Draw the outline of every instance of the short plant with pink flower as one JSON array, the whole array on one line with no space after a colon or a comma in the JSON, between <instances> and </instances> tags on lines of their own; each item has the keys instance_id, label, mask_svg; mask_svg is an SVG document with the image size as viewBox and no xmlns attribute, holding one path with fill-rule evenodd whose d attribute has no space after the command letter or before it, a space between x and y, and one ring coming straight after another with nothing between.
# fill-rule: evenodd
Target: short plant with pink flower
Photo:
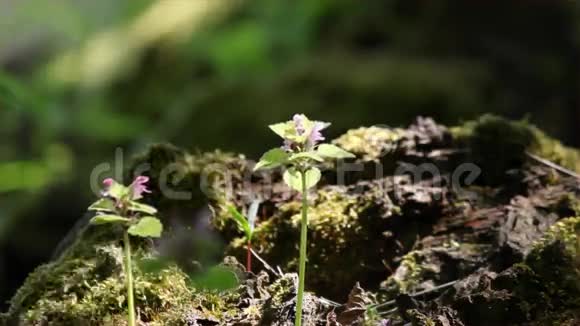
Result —
<instances>
[{"instance_id":1,"label":"short plant with pink flower","mask_svg":"<svg viewBox=\"0 0 580 326\"><path fill-rule=\"evenodd\" d=\"M156 238L160 237L163 230L162 222L156 217L157 211L154 207L139 202L143 197L143 193L150 193L146 185L149 180L147 176L137 176L129 186L125 186L110 178L103 181L104 189L101 193L102 197L92 204L88 210L96 211L96 215L90 221L92 225L115 224L123 225L125 227L124 234L124 241L125 271L127 287L128 319L128 326L136 326L135 315L131 251L130 236L146 238Z\"/></svg>"},{"instance_id":2,"label":"short plant with pink flower","mask_svg":"<svg viewBox=\"0 0 580 326\"><path fill-rule=\"evenodd\" d=\"M299 281L296 302L295 326L300 326L302 322L302 312L307 254L308 197L307 191L316 185L321 178L321 171L316 167L317 163L330 159L339 159L354 158L354 155L337 146L331 144L319 143L325 139L321 131L330 126L330 123L310 120L303 114L295 114L292 120L275 124L269 126L271 130L283 139L283 146L269 150L261 158L254 168L254 170L273 168L282 166L286 168L283 177L286 184L291 188L301 193L302 197L302 210L299 265Z\"/></svg>"}]
</instances>

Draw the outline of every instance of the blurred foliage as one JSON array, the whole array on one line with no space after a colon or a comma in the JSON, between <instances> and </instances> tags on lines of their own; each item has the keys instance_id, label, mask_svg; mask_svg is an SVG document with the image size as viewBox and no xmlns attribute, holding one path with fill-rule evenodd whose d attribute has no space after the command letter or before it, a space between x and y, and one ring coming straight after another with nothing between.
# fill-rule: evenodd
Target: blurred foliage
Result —
<instances>
[{"instance_id":1,"label":"blurred foliage","mask_svg":"<svg viewBox=\"0 0 580 326\"><path fill-rule=\"evenodd\" d=\"M452 0L434 2L399 0L365 2L332 0L213 0L103 1L0 0L0 95L0 255L14 259L9 271L0 266L0 300L16 287L26 272L49 256L52 248L81 214L91 198L88 177L95 164L112 160L116 148L122 148L126 159L149 142L168 141L184 147L208 150L219 148L256 155L278 141L263 126L301 111L317 119L333 121L330 137L360 125L407 124L416 115L431 115L443 123L454 124L488 112L519 118L529 114L530 120L566 142L578 145L576 126L580 118L578 93L580 54L579 12L576 3L564 0L548 2L495 1L475 3ZM34 227L18 228L22 222Z\"/></svg>"}]
</instances>

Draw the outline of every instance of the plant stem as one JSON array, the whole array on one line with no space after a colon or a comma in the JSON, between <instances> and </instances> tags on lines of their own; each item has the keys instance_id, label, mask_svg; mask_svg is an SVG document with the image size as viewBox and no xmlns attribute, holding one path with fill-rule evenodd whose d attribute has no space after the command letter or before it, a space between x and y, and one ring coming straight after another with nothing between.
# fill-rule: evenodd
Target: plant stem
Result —
<instances>
[{"instance_id":1,"label":"plant stem","mask_svg":"<svg viewBox=\"0 0 580 326\"><path fill-rule=\"evenodd\" d=\"M252 264L251 259L252 261L251 247L251 243L249 240L247 243L247 256L246 260L247 266L246 265L247 271L247 272L251 272L251 268Z\"/></svg>"},{"instance_id":2,"label":"plant stem","mask_svg":"<svg viewBox=\"0 0 580 326\"><path fill-rule=\"evenodd\" d=\"M296 316L294 326L301 326L302 322L302 314L303 300L305 280L306 262L307 254L307 238L308 218L307 214L308 204L307 198L306 177L306 172L301 170L302 188L302 209L301 230L300 245L299 268L299 281L297 297Z\"/></svg>"},{"instance_id":3,"label":"plant stem","mask_svg":"<svg viewBox=\"0 0 580 326\"><path fill-rule=\"evenodd\" d=\"M127 290L128 314L128 326L135 326L135 314L133 286L132 264L131 253L130 240L128 231L125 231L124 236L125 265L126 282Z\"/></svg>"}]
</instances>

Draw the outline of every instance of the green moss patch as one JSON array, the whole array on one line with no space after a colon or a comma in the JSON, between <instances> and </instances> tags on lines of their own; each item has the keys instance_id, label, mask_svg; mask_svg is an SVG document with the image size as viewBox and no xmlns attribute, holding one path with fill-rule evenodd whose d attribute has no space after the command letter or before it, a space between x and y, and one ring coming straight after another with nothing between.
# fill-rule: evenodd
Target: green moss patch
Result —
<instances>
[{"instance_id":1,"label":"green moss patch","mask_svg":"<svg viewBox=\"0 0 580 326\"><path fill-rule=\"evenodd\" d=\"M512 121L493 115L485 115L474 121L469 121L458 127L451 128L451 132L458 146L466 148L469 152L469 157L482 168L483 176L487 183L494 184L501 183L505 178L506 171L516 168L521 168L526 159L526 151L575 171L580 171L580 151L564 146L558 141L548 136L535 126L525 121Z\"/></svg>"}]
</instances>

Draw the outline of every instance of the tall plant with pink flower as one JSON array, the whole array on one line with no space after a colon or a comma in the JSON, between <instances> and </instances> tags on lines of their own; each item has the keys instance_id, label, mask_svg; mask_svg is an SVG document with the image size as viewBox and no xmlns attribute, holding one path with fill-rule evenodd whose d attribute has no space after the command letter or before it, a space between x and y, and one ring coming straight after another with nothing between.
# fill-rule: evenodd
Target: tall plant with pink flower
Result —
<instances>
[{"instance_id":1,"label":"tall plant with pink flower","mask_svg":"<svg viewBox=\"0 0 580 326\"><path fill-rule=\"evenodd\" d=\"M104 189L101 193L102 197L92 204L88 210L96 211L96 215L90 220L91 225L118 224L125 226L124 235L124 244L125 272L127 291L128 317L128 326L136 326L134 299L131 249L130 240L130 236L134 236L146 238L151 237L155 238L160 237L163 230L162 224L156 216L157 210L153 207L139 202L143 197L143 193L150 193L146 185L150 178L143 176L137 176L129 186L125 186L110 178L103 181Z\"/></svg>"},{"instance_id":2,"label":"tall plant with pink flower","mask_svg":"<svg viewBox=\"0 0 580 326\"><path fill-rule=\"evenodd\" d=\"M332 144L318 144L324 140L322 130L326 129L331 123L310 120L304 114L296 114L290 121L269 125L270 129L282 138L284 142L282 147L272 149L264 154L254 168L254 170L273 168L281 166L286 167L283 178L288 186L302 194L302 208L299 269L299 282L296 303L296 310L295 325L300 326L302 322L302 313L307 251L308 200L307 195L308 190L316 185L321 177L321 172L316 166L316 162L322 162L327 159L338 159L353 158L354 155Z\"/></svg>"}]
</instances>

